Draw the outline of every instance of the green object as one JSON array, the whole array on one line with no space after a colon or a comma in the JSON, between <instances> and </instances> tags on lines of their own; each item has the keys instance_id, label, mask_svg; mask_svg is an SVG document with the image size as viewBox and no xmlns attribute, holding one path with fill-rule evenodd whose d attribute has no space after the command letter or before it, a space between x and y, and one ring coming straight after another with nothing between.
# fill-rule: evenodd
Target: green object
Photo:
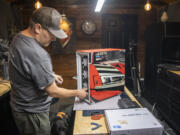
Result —
<instances>
[{"instance_id":1,"label":"green object","mask_svg":"<svg viewBox=\"0 0 180 135\"><path fill-rule=\"evenodd\" d=\"M51 128L50 125L49 116L49 112L39 113L25 113L17 112L13 112L14 119L17 127L21 135L50 135Z\"/></svg>"}]
</instances>

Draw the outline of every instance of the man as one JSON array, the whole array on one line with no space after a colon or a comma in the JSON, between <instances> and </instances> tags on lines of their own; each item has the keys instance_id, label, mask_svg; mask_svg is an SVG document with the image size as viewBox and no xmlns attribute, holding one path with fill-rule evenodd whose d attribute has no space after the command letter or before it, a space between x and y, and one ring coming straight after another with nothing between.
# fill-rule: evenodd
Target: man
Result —
<instances>
[{"instance_id":1,"label":"man","mask_svg":"<svg viewBox=\"0 0 180 135\"><path fill-rule=\"evenodd\" d=\"M32 15L29 27L16 35L13 40L10 46L9 51L10 60L9 61L9 72L10 80L12 88L11 95L11 99L10 103L12 108L13 115L17 126L19 130L22 135L50 135L49 109L52 97L59 98L65 98L77 96L81 99L85 98L87 95L86 89L76 90L71 90L63 88L58 87L55 83L62 83L63 81L62 77L53 73L50 57L43 47L49 46L49 44L57 38L67 38L66 34L60 29L59 25L59 21L61 17L57 10L47 7L42 7L42 8L35 10Z\"/></svg>"}]
</instances>

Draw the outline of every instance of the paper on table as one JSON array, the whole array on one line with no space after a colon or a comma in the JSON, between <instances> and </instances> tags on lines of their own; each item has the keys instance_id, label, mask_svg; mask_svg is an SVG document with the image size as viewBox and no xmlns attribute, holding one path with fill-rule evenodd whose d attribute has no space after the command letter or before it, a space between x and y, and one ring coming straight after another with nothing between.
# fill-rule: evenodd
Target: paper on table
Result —
<instances>
[{"instance_id":1,"label":"paper on table","mask_svg":"<svg viewBox=\"0 0 180 135\"><path fill-rule=\"evenodd\" d=\"M111 98L105 100L94 104L89 104L83 101L80 101L79 98L76 97L75 99L74 106L73 110L98 110L113 109L119 109L118 102L118 101L120 98L119 94L118 96L115 96Z\"/></svg>"}]
</instances>

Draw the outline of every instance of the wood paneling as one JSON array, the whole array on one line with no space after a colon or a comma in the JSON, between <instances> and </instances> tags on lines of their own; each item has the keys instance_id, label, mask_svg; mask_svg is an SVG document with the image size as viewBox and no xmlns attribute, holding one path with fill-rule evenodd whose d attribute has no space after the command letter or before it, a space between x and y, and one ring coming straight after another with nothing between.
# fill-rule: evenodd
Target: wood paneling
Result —
<instances>
[{"instance_id":1,"label":"wood paneling","mask_svg":"<svg viewBox=\"0 0 180 135\"><path fill-rule=\"evenodd\" d=\"M145 12L143 8L144 7L128 8L127 7L113 8L112 5L111 5L104 7L100 13L95 13L94 10L94 6L92 5L73 5L69 6L67 5L51 5L54 7L61 13L63 12L65 13L67 17L74 18L75 22L74 27L75 25L75 31L74 29L76 39L75 40L70 46L64 49L59 47L55 50L60 53L58 54L74 53L76 49L79 49L79 47L83 49L101 47L102 23L101 20L102 13L103 14L107 13L112 14L134 14L138 16L138 46L137 57L139 62L141 66L141 74L142 78L144 76L145 50L144 33L146 29L147 25L152 24L150 23L156 22L157 18L157 10L153 7L151 11L149 12ZM94 35L90 35L90 36L83 34L81 27L82 22L87 19L91 19L96 23L97 27L97 29ZM32 9L23 9L23 16L24 26L27 26L28 19L32 11ZM94 42L89 42L91 40ZM97 47L96 43L97 44L99 45Z\"/></svg>"},{"instance_id":2,"label":"wood paneling","mask_svg":"<svg viewBox=\"0 0 180 135\"><path fill-rule=\"evenodd\" d=\"M50 51L53 65L54 72L57 74L62 75L63 79L64 77L64 82L61 87L69 88L72 89L76 89L77 87L77 85L76 80L72 79L73 76L76 76L76 55L75 49L74 52L68 53L60 53L57 55L53 55L51 52L51 50L48 51ZM89 40L77 40L76 43L76 49L87 49L100 48L100 41L96 41L96 42Z\"/></svg>"}]
</instances>

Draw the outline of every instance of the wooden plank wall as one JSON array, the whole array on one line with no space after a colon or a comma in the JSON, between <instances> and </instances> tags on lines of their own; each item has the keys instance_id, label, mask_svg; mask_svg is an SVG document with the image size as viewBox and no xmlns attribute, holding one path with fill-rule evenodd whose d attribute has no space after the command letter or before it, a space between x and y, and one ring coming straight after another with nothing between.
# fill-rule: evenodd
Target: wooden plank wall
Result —
<instances>
[{"instance_id":1,"label":"wooden plank wall","mask_svg":"<svg viewBox=\"0 0 180 135\"><path fill-rule=\"evenodd\" d=\"M51 54L52 61L54 69L55 72L60 75L64 78L64 82L62 86L60 87L63 87L73 89L77 88L77 85L76 80L72 79L73 76L76 76L76 56L75 52L71 52L73 53L60 54L56 55ZM100 46L100 41L96 41L96 42L89 40L77 40L76 44L78 49L88 49L99 48Z\"/></svg>"},{"instance_id":2,"label":"wooden plank wall","mask_svg":"<svg viewBox=\"0 0 180 135\"><path fill-rule=\"evenodd\" d=\"M102 12L100 13L96 13L94 12L94 8L91 4L90 6L84 5L76 5L72 6L60 5L53 5L60 13L64 12L68 18L69 17L70 17L75 19L75 31L76 35L75 37L75 41L66 48L64 49L60 47L56 49L56 54L53 54L52 48L48 48L49 51L52 56L55 70L59 73L63 74L65 79L66 77L72 86L67 82L68 83L64 86L71 87L75 87L77 86L73 83L75 82L70 79L70 76L74 76L76 71L75 69L76 65L75 60L75 51L78 49L99 48L101 47L101 15L105 13L116 14L137 14L138 16L138 47L137 58L141 65L141 77L145 76L144 75L145 57L145 42L144 33L146 29L146 26L152 23L157 21L157 9L153 8L150 12L145 12L143 8L144 7L134 8L121 7L119 8L107 7L103 8ZM83 33L81 29L81 25L84 20L87 20L85 19L90 19L94 20L97 25L97 30L94 35L88 36L84 34ZM33 9L26 9L28 8L22 10L23 12L23 18L24 26L27 26L30 14L31 14L32 10ZM73 69L71 68L69 67L73 67Z\"/></svg>"}]
</instances>

